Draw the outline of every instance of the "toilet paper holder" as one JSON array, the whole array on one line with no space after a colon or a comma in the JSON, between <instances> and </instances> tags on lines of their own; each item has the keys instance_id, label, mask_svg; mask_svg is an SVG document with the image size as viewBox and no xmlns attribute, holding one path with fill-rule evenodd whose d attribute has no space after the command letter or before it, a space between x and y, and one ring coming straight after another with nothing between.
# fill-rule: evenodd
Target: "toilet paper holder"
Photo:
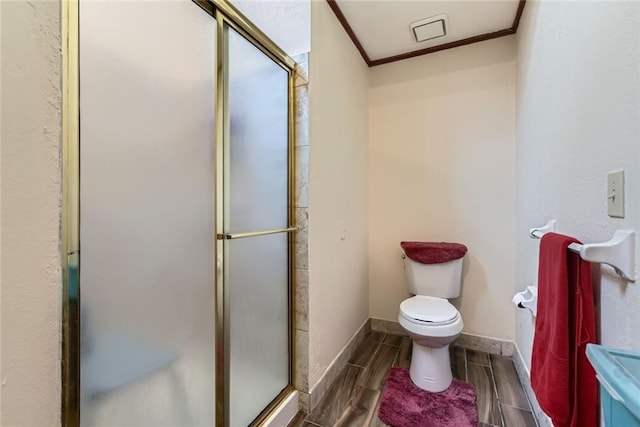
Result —
<instances>
[{"instance_id":1,"label":"toilet paper holder","mask_svg":"<svg viewBox=\"0 0 640 427\"><path fill-rule=\"evenodd\" d=\"M534 317L537 316L537 307L538 291L536 286L527 286L525 290L515 294L512 300L513 304L522 309L527 309L531 312Z\"/></svg>"}]
</instances>

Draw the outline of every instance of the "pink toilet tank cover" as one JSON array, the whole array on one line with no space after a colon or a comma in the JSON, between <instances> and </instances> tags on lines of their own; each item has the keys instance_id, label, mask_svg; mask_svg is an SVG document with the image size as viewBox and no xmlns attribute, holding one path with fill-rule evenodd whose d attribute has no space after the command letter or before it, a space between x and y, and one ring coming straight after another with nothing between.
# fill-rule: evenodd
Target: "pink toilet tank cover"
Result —
<instances>
[{"instance_id":1,"label":"pink toilet tank cover","mask_svg":"<svg viewBox=\"0 0 640 427\"><path fill-rule=\"evenodd\" d=\"M401 242L401 246L407 257L417 262L425 264L434 264L443 263L462 258L466 253L468 249L465 245L458 243L436 242Z\"/></svg>"}]
</instances>

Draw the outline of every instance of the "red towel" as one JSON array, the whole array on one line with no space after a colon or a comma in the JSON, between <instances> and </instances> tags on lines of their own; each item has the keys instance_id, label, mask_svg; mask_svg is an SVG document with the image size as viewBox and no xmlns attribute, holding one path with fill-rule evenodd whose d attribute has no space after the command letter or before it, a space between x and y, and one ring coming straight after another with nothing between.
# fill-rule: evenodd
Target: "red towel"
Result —
<instances>
[{"instance_id":1,"label":"red towel","mask_svg":"<svg viewBox=\"0 0 640 427\"><path fill-rule=\"evenodd\" d=\"M554 233L545 233L540 243L537 314L533 347L531 373L531 384L541 408L550 416L555 427L595 427L599 426L598 405L598 386L594 371L586 357L586 343L596 343L596 329L591 270L590 264L582 260L579 255L567 249L571 243L581 243L574 238Z\"/></svg>"}]
</instances>

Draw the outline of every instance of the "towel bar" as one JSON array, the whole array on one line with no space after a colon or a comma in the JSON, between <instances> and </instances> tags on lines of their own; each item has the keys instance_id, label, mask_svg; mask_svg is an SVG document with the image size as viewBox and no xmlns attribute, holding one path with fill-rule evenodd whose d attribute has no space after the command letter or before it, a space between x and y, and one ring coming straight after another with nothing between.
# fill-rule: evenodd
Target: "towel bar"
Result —
<instances>
[{"instance_id":1,"label":"towel bar","mask_svg":"<svg viewBox=\"0 0 640 427\"><path fill-rule=\"evenodd\" d=\"M609 241L601 243L585 244L579 244L573 243L569 245L569 250L580 254L581 258L589 262L607 264L614 268L618 275L624 279L631 282L635 282L637 277L637 272L635 266L635 230L617 230ZM546 232L556 232L557 221L551 218L544 227L532 228L528 231L531 238L540 239Z\"/></svg>"}]
</instances>

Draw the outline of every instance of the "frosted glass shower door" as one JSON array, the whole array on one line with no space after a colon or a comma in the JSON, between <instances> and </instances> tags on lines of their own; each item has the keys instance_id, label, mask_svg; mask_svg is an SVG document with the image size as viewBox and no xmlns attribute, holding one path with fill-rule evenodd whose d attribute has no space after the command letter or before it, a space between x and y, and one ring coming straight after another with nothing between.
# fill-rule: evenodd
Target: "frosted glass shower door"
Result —
<instances>
[{"instance_id":1,"label":"frosted glass shower door","mask_svg":"<svg viewBox=\"0 0 640 427\"><path fill-rule=\"evenodd\" d=\"M225 30L228 56L227 61L226 100L229 131L225 146L225 162L227 166L225 188L225 285L229 295L229 418L231 426L248 426L289 385L290 357L289 249L290 245L289 214L289 72L228 25Z\"/></svg>"},{"instance_id":2,"label":"frosted glass shower door","mask_svg":"<svg viewBox=\"0 0 640 427\"><path fill-rule=\"evenodd\" d=\"M191 1L81 1L80 6L80 259L81 377L80 390L81 426L211 426L215 424L215 345L214 336L215 264L214 197L216 20Z\"/></svg>"}]
</instances>

